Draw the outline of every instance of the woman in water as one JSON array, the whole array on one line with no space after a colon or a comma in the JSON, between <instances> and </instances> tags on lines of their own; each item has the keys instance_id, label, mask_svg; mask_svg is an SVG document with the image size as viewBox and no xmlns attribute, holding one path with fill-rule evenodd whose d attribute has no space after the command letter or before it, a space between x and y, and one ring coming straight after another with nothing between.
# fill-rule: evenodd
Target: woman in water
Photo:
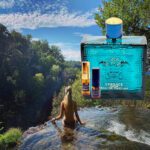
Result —
<instances>
[{"instance_id":1,"label":"woman in water","mask_svg":"<svg viewBox=\"0 0 150 150\"><path fill-rule=\"evenodd\" d=\"M59 115L55 118L54 118L50 121L53 123L55 123L55 121L60 119L64 116L63 120L62 121L63 126L66 127L74 128L76 123L78 122L82 125L86 124L85 123L81 121L77 111L77 106L76 102L72 100L72 90L70 86L69 86L65 88L65 96L62 102L61 103L60 107L60 111Z\"/></svg>"}]
</instances>

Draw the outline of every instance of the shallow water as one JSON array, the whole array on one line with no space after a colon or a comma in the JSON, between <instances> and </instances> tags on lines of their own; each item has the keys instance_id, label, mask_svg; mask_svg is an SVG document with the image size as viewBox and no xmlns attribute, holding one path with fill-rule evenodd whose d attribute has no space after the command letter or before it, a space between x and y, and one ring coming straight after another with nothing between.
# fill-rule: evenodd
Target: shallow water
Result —
<instances>
[{"instance_id":1,"label":"shallow water","mask_svg":"<svg viewBox=\"0 0 150 150\"><path fill-rule=\"evenodd\" d=\"M67 150L76 150L81 149L85 150L108 149L140 149L138 150L145 149L150 149L150 110L141 110L127 107L125 108L120 107L112 108L104 107L106 108L85 108L80 110L79 113L81 119L85 121L87 125L83 126L77 125L78 126L74 129L63 128L60 121L57 122L57 127L50 123L52 122L47 122L47 125L40 127L34 127L25 132L23 136L22 143L19 148L21 150L54 150L58 149ZM113 133L115 133L122 136L117 136Z\"/></svg>"},{"instance_id":2,"label":"shallow water","mask_svg":"<svg viewBox=\"0 0 150 150\"><path fill-rule=\"evenodd\" d=\"M132 107L125 107L120 110L117 116L117 118L112 119L110 123L111 124L108 130L111 131L115 132L117 134L124 136L128 139L132 141L135 141L149 145L150 145L150 110L143 109L139 109Z\"/></svg>"}]
</instances>

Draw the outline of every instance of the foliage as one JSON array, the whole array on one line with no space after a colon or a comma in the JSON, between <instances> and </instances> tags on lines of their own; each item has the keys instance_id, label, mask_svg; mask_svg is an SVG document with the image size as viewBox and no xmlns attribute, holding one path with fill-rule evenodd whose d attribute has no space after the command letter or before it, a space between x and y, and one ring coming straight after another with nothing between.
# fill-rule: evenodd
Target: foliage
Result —
<instances>
[{"instance_id":1,"label":"foliage","mask_svg":"<svg viewBox=\"0 0 150 150\"><path fill-rule=\"evenodd\" d=\"M51 100L55 93L57 94L63 84L64 84L69 80L74 80L76 72L80 66L79 64L77 67L71 68L76 63L70 63L65 61L63 56L59 47L52 45L50 47L47 41L33 41L31 35L24 36L18 32L14 31L9 32L4 25L0 24L0 103L3 109L0 112L0 117L2 122L4 123L4 127L8 128L12 126L20 126L24 128L37 124L37 123L45 120L47 116L51 102Z\"/></svg>"},{"instance_id":2,"label":"foliage","mask_svg":"<svg viewBox=\"0 0 150 150\"><path fill-rule=\"evenodd\" d=\"M81 65L79 61L66 61L64 64L65 67L64 72L64 79L67 79L63 81L66 83L64 84L69 85L73 83L73 81L72 79L75 79L77 74L79 73L79 69L81 69Z\"/></svg>"},{"instance_id":3,"label":"foliage","mask_svg":"<svg viewBox=\"0 0 150 150\"><path fill-rule=\"evenodd\" d=\"M6 133L5 131L5 133L0 135L0 148L4 148L2 149L7 148L8 148L13 146L17 144L17 143L21 137L22 135L22 131L20 129L14 128L9 129Z\"/></svg>"},{"instance_id":4,"label":"foliage","mask_svg":"<svg viewBox=\"0 0 150 150\"><path fill-rule=\"evenodd\" d=\"M146 75L145 79L146 83L145 87L146 85L146 91L150 91L150 76Z\"/></svg>"},{"instance_id":5,"label":"foliage","mask_svg":"<svg viewBox=\"0 0 150 150\"><path fill-rule=\"evenodd\" d=\"M35 81L37 86L38 86L42 87L44 84L44 75L41 73L36 73L33 78Z\"/></svg>"},{"instance_id":6,"label":"foliage","mask_svg":"<svg viewBox=\"0 0 150 150\"><path fill-rule=\"evenodd\" d=\"M65 86L63 86L60 90L58 94L59 95L54 95L53 100L53 107L51 115L54 116L56 116L59 112L60 104L64 97L65 92L64 94L65 88Z\"/></svg>"},{"instance_id":7,"label":"foliage","mask_svg":"<svg viewBox=\"0 0 150 150\"><path fill-rule=\"evenodd\" d=\"M148 31L148 27L150 23L149 16L150 9L149 0L131 0L133 1L125 0L113 0L109 1L103 1L103 7L102 5L99 9L99 13L96 14L95 17L96 22L104 31L105 27L105 20L111 17L118 17L122 19L123 21L123 27L126 34L142 35L145 34L149 37L150 36L150 32Z\"/></svg>"}]
</instances>

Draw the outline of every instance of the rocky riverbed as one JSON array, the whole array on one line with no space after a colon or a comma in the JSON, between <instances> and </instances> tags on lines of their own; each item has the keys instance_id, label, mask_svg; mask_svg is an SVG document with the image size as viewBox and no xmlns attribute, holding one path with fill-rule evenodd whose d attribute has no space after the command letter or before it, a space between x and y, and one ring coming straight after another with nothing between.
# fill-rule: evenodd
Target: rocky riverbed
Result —
<instances>
[{"instance_id":1,"label":"rocky riverbed","mask_svg":"<svg viewBox=\"0 0 150 150\"><path fill-rule=\"evenodd\" d=\"M106 107L98 108L100 107L84 108L80 109L79 112L80 118L86 122L85 126L77 125L76 129L62 128L61 121L57 121L56 125L54 125L49 121L44 125L29 128L28 130L24 132L19 149L22 150L55 150L59 149L64 150L91 150L104 149L104 150L108 149L117 150L124 149L131 150L136 149L143 150L150 149L150 110L144 110L136 108L130 107L123 107Z\"/></svg>"}]
</instances>

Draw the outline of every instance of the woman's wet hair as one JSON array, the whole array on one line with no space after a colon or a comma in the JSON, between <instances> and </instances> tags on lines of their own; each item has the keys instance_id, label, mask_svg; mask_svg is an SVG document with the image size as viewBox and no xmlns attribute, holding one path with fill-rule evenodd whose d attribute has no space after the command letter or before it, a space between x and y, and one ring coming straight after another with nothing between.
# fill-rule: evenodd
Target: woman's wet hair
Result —
<instances>
[{"instance_id":1,"label":"woman's wet hair","mask_svg":"<svg viewBox=\"0 0 150 150\"><path fill-rule=\"evenodd\" d=\"M71 91L71 86L67 86L65 89L65 95L69 92Z\"/></svg>"}]
</instances>

